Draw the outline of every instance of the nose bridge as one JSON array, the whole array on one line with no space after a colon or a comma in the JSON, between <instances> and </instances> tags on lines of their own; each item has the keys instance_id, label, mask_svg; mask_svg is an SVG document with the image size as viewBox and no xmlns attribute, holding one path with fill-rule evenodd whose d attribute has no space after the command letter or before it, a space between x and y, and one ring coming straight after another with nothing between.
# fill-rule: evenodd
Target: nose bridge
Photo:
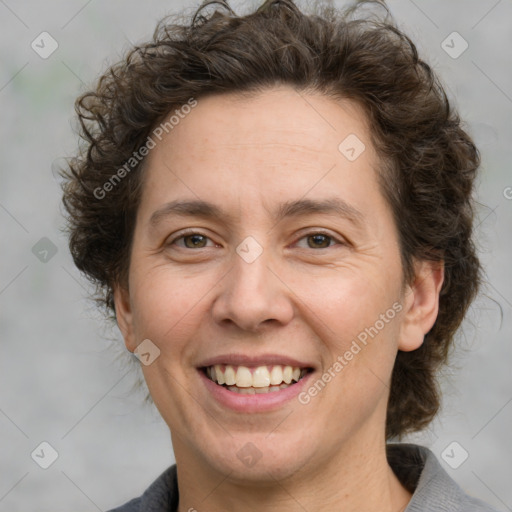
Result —
<instances>
[{"instance_id":1,"label":"nose bridge","mask_svg":"<svg viewBox=\"0 0 512 512\"><path fill-rule=\"evenodd\" d=\"M271 270L272 259L270 250L265 250L253 237L248 237L238 245L232 259L232 268L225 277L221 291L215 302L213 309L214 316L217 321L234 323L244 330L256 330L262 323L273 320L283 324L289 322L293 315L293 308L285 287Z\"/></svg>"},{"instance_id":2,"label":"nose bridge","mask_svg":"<svg viewBox=\"0 0 512 512\"><path fill-rule=\"evenodd\" d=\"M233 256L233 284L236 293L250 296L251 294L263 296L267 296L270 292L270 285L269 280L271 273L269 269L270 251L268 250L264 251L261 245L256 246L253 241L245 239L236 249L236 255Z\"/></svg>"}]
</instances>

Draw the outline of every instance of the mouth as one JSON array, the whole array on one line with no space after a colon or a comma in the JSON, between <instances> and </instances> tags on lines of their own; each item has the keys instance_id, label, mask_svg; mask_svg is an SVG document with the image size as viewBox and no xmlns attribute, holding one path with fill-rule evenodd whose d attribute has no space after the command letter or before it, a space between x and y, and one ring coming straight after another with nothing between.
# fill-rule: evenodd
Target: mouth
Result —
<instances>
[{"instance_id":1,"label":"mouth","mask_svg":"<svg viewBox=\"0 0 512 512\"><path fill-rule=\"evenodd\" d=\"M279 364L256 366L249 366L222 364L209 365L198 369L211 381L217 385L231 392L246 395L258 395L277 392L294 386L314 370L313 368L305 367L304 368L287 365L277 365Z\"/></svg>"}]
</instances>

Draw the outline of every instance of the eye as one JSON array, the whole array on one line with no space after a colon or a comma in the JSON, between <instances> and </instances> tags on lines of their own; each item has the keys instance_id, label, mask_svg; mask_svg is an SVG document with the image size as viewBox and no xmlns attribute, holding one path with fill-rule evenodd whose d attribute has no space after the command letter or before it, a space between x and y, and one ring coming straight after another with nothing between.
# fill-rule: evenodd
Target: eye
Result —
<instances>
[{"instance_id":1,"label":"eye","mask_svg":"<svg viewBox=\"0 0 512 512\"><path fill-rule=\"evenodd\" d=\"M313 232L306 235L299 239L299 241L306 240L307 246L306 248L319 249L324 249L332 246L331 242L335 244L337 242L340 244L345 245L342 241L336 238L329 234L322 232Z\"/></svg>"},{"instance_id":2,"label":"eye","mask_svg":"<svg viewBox=\"0 0 512 512\"><path fill-rule=\"evenodd\" d=\"M207 241L210 240L208 237L200 233L194 232L187 233L183 233L179 236L173 239L168 245L177 245L180 247L187 249L193 249L202 248L206 247ZM184 243L176 243L181 240Z\"/></svg>"},{"instance_id":3,"label":"eye","mask_svg":"<svg viewBox=\"0 0 512 512\"><path fill-rule=\"evenodd\" d=\"M169 245L176 245L179 247L187 249L198 249L208 247L207 242L209 241L213 243L208 246L216 245L205 235L198 232L190 232L186 233L183 233L169 242ZM337 243L345 246L344 242L327 233L321 232L312 232L300 238L296 244L298 245L301 240L306 240L307 247L302 246L302 248L317 249L325 249L331 247Z\"/></svg>"}]
</instances>

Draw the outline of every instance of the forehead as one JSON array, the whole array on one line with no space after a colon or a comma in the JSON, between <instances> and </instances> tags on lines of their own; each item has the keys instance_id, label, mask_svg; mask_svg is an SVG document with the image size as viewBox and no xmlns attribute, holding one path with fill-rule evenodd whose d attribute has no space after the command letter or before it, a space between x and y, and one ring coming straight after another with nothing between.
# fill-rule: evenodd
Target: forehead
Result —
<instances>
[{"instance_id":1,"label":"forehead","mask_svg":"<svg viewBox=\"0 0 512 512\"><path fill-rule=\"evenodd\" d=\"M248 96L237 94L208 95L197 100L197 105L164 135L147 157L143 202L161 203L185 196L189 199L217 199L222 203L244 204L248 210L257 205L270 208L270 204L283 200L283 196L295 200L307 195L311 198L329 195L338 192L351 196L356 188L376 189L376 176L377 158L371 145L367 121L361 108L356 104L347 100L337 100L319 93L307 93L287 87L277 87Z\"/></svg>"},{"instance_id":2,"label":"forehead","mask_svg":"<svg viewBox=\"0 0 512 512\"><path fill-rule=\"evenodd\" d=\"M336 100L323 94L300 91L287 86L281 86L250 94L246 93L211 94L200 98L196 107L169 134L175 143L193 144L195 150L193 156L211 155L212 146L219 149L228 148L233 151L239 150L245 153L254 148L258 151L271 150L276 145L288 146L290 152L296 151L333 154L333 150L337 152L339 143L350 133L358 135L360 139L367 139L368 126L362 109L354 102L347 100Z\"/></svg>"}]
</instances>

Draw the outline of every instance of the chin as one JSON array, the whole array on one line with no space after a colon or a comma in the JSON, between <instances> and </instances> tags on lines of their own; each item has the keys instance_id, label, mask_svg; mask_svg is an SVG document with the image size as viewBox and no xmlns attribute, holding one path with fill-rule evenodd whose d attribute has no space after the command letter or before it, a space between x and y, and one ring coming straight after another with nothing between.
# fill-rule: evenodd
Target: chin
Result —
<instances>
[{"instance_id":1,"label":"chin","mask_svg":"<svg viewBox=\"0 0 512 512\"><path fill-rule=\"evenodd\" d=\"M265 434L246 434L226 435L223 443L218 441L199 450L204 460L203 464L209 465L213 470L229 477L230 480L240 483L258 482L259 484L266 482L275 484L275 480L282 480L290 477L305 466L312 458L315 451L314 447L306 445L299 432L295 437L288 436L285 442L282 437L286 434L274 436L272 440Z\"/></svg>"}]
</instances>

